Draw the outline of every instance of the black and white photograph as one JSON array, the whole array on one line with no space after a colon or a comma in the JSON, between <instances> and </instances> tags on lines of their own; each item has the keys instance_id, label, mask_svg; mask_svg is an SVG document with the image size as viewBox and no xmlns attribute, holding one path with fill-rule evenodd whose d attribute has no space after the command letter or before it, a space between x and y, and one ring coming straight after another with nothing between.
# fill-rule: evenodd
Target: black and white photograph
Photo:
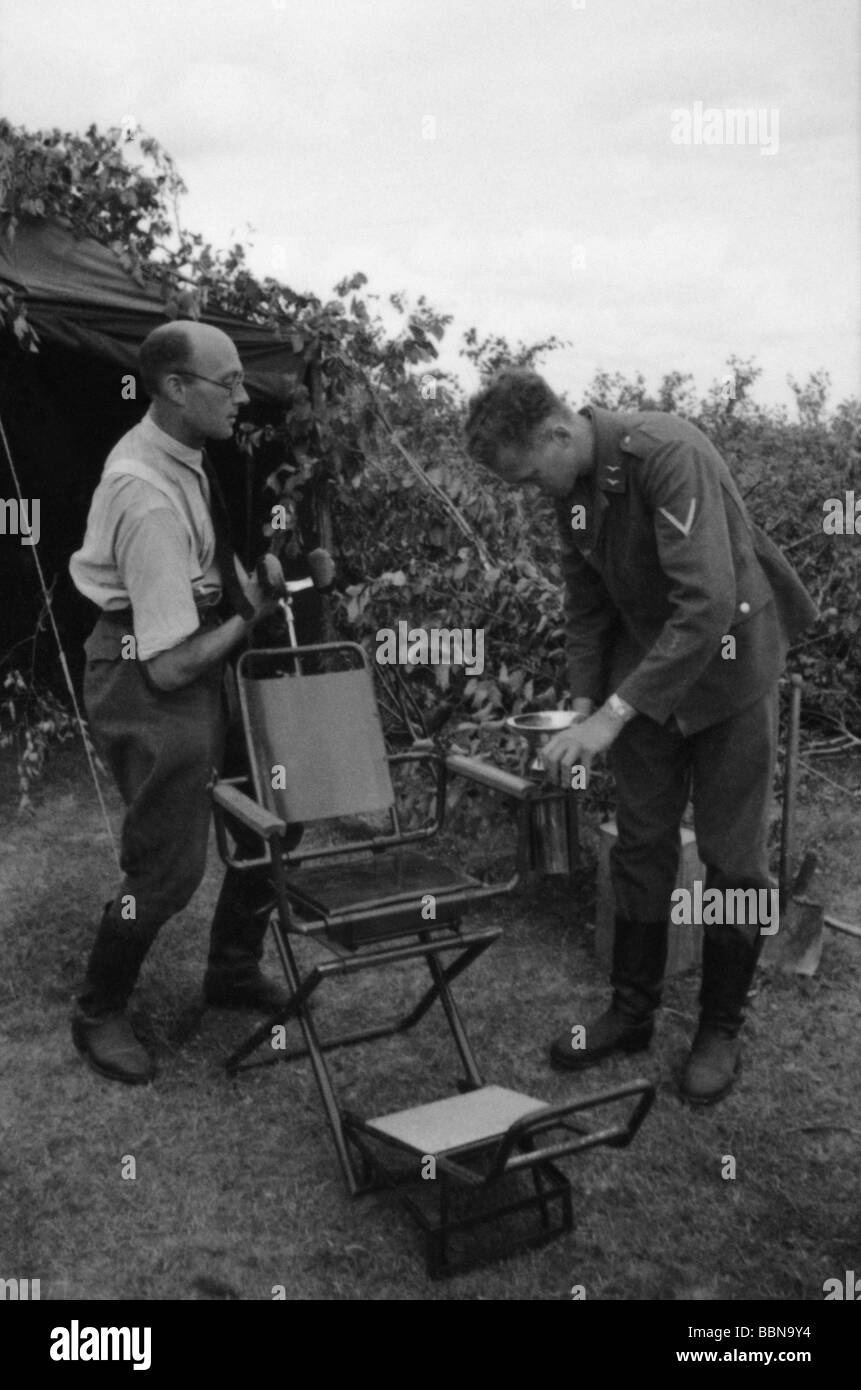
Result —
<instances>
[{"instance_id":1,"label":"black and white photograph","mask_svg":"<svg viewBox=\"0 0 861 1390\"><path fill-rule=\"evenodd\" d=\"M806 1363L824 1373L851 1324L828 1304L861 1299L861 13L853 0L185 0L0 0L0 1304L24 1367L60 1376L106 1362L159 1377L219 1363L218 1336L260 1337L261 1366L291 1332L283 1314L212 1310L182 1356L183 1304L564 1302L573 1345L640 1374L686 1363Z\"/></svg>"}]
</instances>

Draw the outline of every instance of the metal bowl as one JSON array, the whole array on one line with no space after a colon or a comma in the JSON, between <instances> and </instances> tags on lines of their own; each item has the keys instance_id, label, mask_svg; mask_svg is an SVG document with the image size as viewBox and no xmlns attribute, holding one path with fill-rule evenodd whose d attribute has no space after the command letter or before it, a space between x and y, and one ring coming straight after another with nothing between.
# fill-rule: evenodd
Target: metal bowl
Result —
<instances>
[{"instance_id":1,"label":"metal bowl","mask_svg":"<svg viewBox=\"0 0 861 1390\"><path fill-rule=\"evenodd\" d=\"M528 772L540 777L543 772L543 764L540 757L539 750L552 735L570 726L575 718L573 711L550 710L513 716L506 719L506 726L523 737L527 744L526 759Z\"/></svg>"},{"instance_id":2,"label":"metal bowl","mask_svg":"<svg viewBox=\"0 0 861 1390\"><path fill-rule=\"evenodd\" d=\"M508 717L505 722L507 727L529 739L533 739L537 736L553 734L570 726L575 717L573 711L551 710Z\"/></svg>"}]
</instances>

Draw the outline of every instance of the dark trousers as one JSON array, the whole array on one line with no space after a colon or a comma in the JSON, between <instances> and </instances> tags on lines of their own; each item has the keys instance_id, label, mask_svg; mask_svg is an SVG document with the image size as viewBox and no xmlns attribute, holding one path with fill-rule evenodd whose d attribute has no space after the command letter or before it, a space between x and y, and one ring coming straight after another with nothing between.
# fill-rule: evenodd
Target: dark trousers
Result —
<instances>
[{"instance_id":1,"label":"dark trousers","mask_svg":"<svg viewBox=\"0 0 861 1390\"><path fill-rule=\"evenodd\" d=\"M221 664L179 691L161 692L148 687L137 660L121 656L126 625L102 615L86 645L84 700L95 745L114 777L126 807L121 834L120 856L123 878L115 898L106 909L89 965L81 1006L92 1013L124 1006L146 953L160 927L187 904L201 882L206 865L211 809L209 786L216 771L241 772L244 752L241 730L229 725L223 694L223 673ZM209 967L236 973L257 964L266 924L253 915L270 894L264 872L227 870L214 922ZM247 852L259 853L259 842ZM226 747L231 766L225 764Z\"/></svg>"},{"instance_id":2,"label":"dark trousers","mask_svg":"<svg viewBox=\"0 0 861 1390\"><path fill-rule=\"evenodd\" d=\"M630 720L612 746L609 757L618 792L618 839L611 853L611 875L617 912L631 922L657 922L668 918L678 871L680 820L691 797L697 846L706 871L706 888L769 888L767 841L777 738L777 693L775 688L758 701L720 723L685 738L673 718L663 726L642 715Z\"/></svg>"}]
</instances>

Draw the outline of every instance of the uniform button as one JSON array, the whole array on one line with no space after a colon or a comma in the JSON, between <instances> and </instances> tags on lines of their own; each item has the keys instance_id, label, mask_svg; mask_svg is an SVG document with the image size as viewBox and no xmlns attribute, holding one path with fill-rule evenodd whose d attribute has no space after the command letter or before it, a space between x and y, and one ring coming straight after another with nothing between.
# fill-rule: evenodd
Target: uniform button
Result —
<instances>
[{"instance_id":1,"label":"uniform button","mask_svg":"<svg viewBox=\"0 0 861 1390\"><path fill-rule=\"evenodd\" d=\"M750 613L750 604L747 602L741 602L739 606L741 613L746 614Z\"/></svg>"},{"instance_id":2,"label":"uniform button","mask_svg":"<svg viewBox=\"0 0 861 1390\"><path fill-rule=\"evenodd\" d=\"M630 436L626 436L621 443L625 446L629 445L630 443Z\"/></svg>"}]
</instances>

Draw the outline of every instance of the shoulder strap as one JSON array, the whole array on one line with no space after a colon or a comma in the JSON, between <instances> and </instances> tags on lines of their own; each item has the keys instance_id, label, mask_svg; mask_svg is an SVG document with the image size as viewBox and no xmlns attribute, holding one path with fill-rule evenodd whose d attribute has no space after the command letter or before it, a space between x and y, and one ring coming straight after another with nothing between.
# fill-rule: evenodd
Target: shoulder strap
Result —
<instances>
[{"instance_id":1,"label":"shoulder strap","mask_svg":"<svg viewBox=\"0 0 861 1390\"><path fill-rule=\"evenodd\" d=\"M118 458L109 463L104 469L103 478L115 475L134 477L149 484L163 494L171 503L181 520L187 532L193 549L197 547L197 541L187 516L180 502L176 491L164 477L151 467L140 460L129 458Z\"/></svg>"}]
</instances>

